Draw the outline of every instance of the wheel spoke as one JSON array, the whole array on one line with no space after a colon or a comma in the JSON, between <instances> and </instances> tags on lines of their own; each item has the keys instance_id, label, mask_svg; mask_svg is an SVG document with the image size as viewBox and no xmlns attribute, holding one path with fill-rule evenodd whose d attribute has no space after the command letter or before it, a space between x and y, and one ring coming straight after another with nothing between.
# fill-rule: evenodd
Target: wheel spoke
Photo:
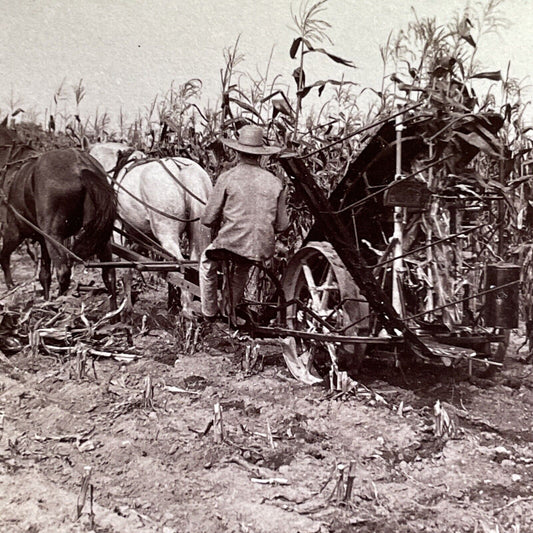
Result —
<instances>
[{"instance_id":1,"label":"wheel spoke","mask_svg":"<svg viewBox=\"0 0 533 533\"><path fill-rule=\"evenodd\" d=\"M314 310L320 310L320 299L313 273L310 267L307 262L302 263L302 268L310 295L312 300L312 306Z\"/></svg>"},{"instance_id":2,"label":"wheel spoke","mask_svg":"<svg viewBox=\"0 0 533 533\"><path fill-rule=\"evenodd\" d=\"M338 371L338 359L335 345L333 343L327 342L326 345L327 350L330 357L332 366L335 371Z\"/></svg>"},{"instance_id":3,"label":"wheel spoke","mask_svg":"<svg viewBox=\"0 0 533 533\"><path fill-rule=\"evenodd\" d=\"M328 263L327 269L327 273L325 282L317 288L322 292L320 299L320 308L319 306L320 311L327 309L328 302L330 290L332 287L331 285L334 280L334 275L332 267Z\"/></svg>"}]
</instances>

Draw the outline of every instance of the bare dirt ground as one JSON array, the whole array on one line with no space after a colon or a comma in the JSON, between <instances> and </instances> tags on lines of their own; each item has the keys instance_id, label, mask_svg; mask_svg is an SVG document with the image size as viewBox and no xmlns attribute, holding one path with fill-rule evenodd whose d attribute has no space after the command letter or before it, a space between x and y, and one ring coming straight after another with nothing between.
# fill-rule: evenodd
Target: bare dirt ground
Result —
<instances>
[{"instance_id":1,"label":"bare dirt ground","mask_svg":"<svg viewBox=\"0 0 533 533\"><path fill-rule=\"evenodd\" d=\"M130 333L109 326L103 350L139 354L130 363L99 355L59 354L30 346L0 361L0 532L250 532L304 533L319 532L526 532L533 531L533 367L520 361L523 332L514 332L504 370L491 379L470 378L464 368L451 372L435 367L422 366L403 372L384 362L367 361L359 377L362 386L349 395L335 394L320 386L308 387L294 380L287 371L277 343L260 344L257 366L243 371L243 357L252 340L238 337L221 325L199 333L195 350L186 350L187 324L166 315L166 287L153 281L140 295ZM44 305L32 282L1 299L5 307L23 311ZM106 295L77 290L74 283L70 295L51 304L53 312L66 305L79 310L104 301ZM457 430L447 438L435 437L433 407L437 399L443 402ZM216 443L212 426L214 404L222 405L225 441ZM17 281L31 280L33 266L22 254L15 257ZM352 494L345 501L346 485L337 483L342 466L352 464ZM81 488L86 467L91 467L92 511L89 490L84 497ZM94 280L101 285L96 273L76 273L76 280ZM106 311L102 305L88 321L91 325ZM84 504L78 519L77 506Z\"/></svg>"}]
</instances>

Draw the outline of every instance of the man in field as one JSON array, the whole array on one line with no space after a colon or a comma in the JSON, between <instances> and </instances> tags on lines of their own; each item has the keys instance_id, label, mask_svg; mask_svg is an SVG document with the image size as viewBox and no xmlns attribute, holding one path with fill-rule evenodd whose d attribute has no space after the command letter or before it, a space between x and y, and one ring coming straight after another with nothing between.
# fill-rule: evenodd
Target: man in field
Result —
<instances>
[{"instance_id":1,"label":"man in field","mask_svg":"<svg viewBox=\"0 0 533 533\"><path fill-rule=\"evenodd\" d=\"M204 225L211 228L214 239L201 256L199 276L203 317L209 320L214 320L220 312L217 297L217 261L230 254L234 267L230 282L232 309L222 310L234 320L233 314L235 307L242 299L249 270L254 262L261 262L273 257L275 244L275 233L284 231L289 224L286 208L286 191L280 179L260 166L261 158L279 152L282 148L264 145L262 128L255 126L244 126L239 132L238 140L223 139L225 145L237 151L240 160L236 166L220 175L216 183L201 220Z\"/></svg>"}]
</instances>

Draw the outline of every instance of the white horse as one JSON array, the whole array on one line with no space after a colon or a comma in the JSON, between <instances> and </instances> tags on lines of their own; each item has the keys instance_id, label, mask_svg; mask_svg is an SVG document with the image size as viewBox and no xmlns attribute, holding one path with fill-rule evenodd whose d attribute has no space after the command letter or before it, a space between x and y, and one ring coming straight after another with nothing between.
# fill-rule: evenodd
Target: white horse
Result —
<instances>
[{"instance_id":1,"label":"white horse","mask_svg":"<svg viewBox=\"0 0 533 533\"><path fill-rule=\"evenodd\" d=\"M128 225L156 239L165 250L178 260L185 259L180 244L180 237L187 231L189 243L189 255L192 260L197 260L210 241L210 231L199 222L212 189L212 183L208 174L196 163L189 159L178 157L141 161L142 152L134 151L128 158L126 163L115 175L113 180L117 195L119 218ZM101 143L93 146L89 153L100 162L106 171L110 172L116 168L120 152L131 148L121 143Z\"/></svg>"},{"instance_id":2,"label":"white horse","mask_svg":"<svg viewBox=\"0 0 533 533\"><path fill-rule=\"evenodd\" d=\"M116 142L105 142L103 143L99 143L92 146L89 151L90 155L97 159L103 167L106 172L108 173L113 171L117 163L120 152L124 152L133 150L130 146L124 143ZM146 157L141 152L138 152L142 158ZM86 146L84 143L84 149Z\"/></svg>"}]
</instances>

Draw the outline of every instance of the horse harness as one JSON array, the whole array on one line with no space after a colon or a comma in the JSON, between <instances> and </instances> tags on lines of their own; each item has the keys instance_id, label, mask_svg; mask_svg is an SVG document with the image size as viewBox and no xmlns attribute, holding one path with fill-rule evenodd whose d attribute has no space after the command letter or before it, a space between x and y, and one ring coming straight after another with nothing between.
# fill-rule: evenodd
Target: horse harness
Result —
<instances>
[{"instance_id":1,"label":"horse harness","mask_svg":"<svg viewBox=\"0 0 533 533\"><path fill-rule=\"evenodd\" d=\"M111 180L116 187L122 190L145 207L165 217L179 222L188 223L196 222L201 218L199 217L188 219L180 218L160 210L154 206L149 204L129 191L121 182L130 171L137 167L153 162L157 162L173 180L178 185L188 194L205 206L206 202L200 198L187 187L168 169L163 160L155 158L145 159L137 160L127 167L120 167L116 166L108 172L108 174ZM120 180L118 179L117 174L122 169L126 170ZM174 159L170 159L180 171L182 168Z\"/></svg>"},{"instance_id":2,"label":"horse harness","mask_svg":"<svg viewBox=\"0 0 533 533\"><path fill-rule=\"evenodd\" d=\"M2 181L2 187L3 185L3 181L10 167L13 167L18 164L22 165L30 160L38 158L40 154L36 153L32 155L23 158L13 159L23 152L26 147L24 146L19 146L19 150L14 149L16 146L16 142L11 144L0 145L0 148L9 148L5 162L0 170Z\"/></svg>"},{"instance_id":3,"label":"horse harness","mask_svg":"<svg viewBox=\"0 0 533 533\"><path fill-rule=\"evenodd\" d=\"M38 152L23 158L17 157L25 150L26 146L18 146L18 151L16 143L12 143L10 144L0 145L0 148L9 148L5 162L0 169L0 202L4 205L0 205L0 227L3 225L5 216L4 209L9 209L16 214L19 214L14 207L9 203L9 193L16 176L16 172L26 163L39 157ZM13 168L18 164L20 168Z\"/></svg>"}]
</instances>

